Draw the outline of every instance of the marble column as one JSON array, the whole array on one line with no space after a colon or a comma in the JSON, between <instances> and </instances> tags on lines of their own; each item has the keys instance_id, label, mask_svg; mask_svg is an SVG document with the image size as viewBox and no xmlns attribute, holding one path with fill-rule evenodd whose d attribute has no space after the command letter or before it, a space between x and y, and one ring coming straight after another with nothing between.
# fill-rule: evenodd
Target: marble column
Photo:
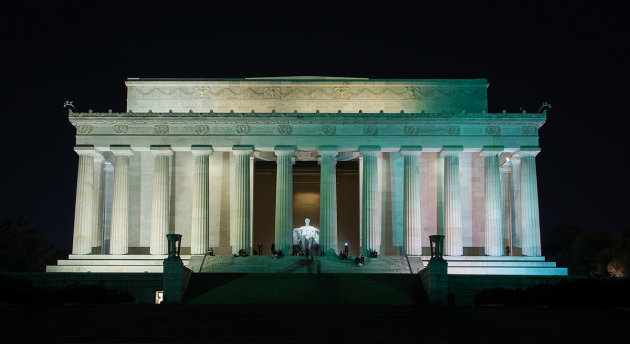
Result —
<instances>
[{"instance_id":1,"label":"marble column","mask_svg":"<svg viewBox=\"0 0 630 344\"><path fill-rule=\"evenodd\" d=\"M232 214L233 232L234 237L232 240L233 245L232 250L236 255L240 249L244 249L250 255L250 235L251 231L250 212L250 157L253 152L253 146L233 146L233 153L235 157L234 168L234 189L232 193L234 209Z\"/></svg>"},{"instance_id":2,"label":"marble column","mask_svg":"<svg viewBox=\"0 0 630 344\"><path fill-rule=\"evenodd\" d=\"M537 185L537 181L535 157L540 151L538 147L525 146L527 147L521 147L521 151L518 154L521 159L520 183L521 187L521 214L522 236L522 253L526 256L541 256L539 213Z\"/></svg>"},{"instance_id":3,"label":"marble column","mask_svg":"<svg viewBox=\"0 0 630 344\"><path fill-rule=\"evenodd\" d=\"M515 247L521 248L522 246L521 240L522 236L521 199L521 189L520 180L521 160L519 156L515 154L510 159L510 163L512 180L511 184L512 192L512 205L511 209L512 213L512 246Z\"/></svg>"},{"instance_id":4,"label":"marble column","mask_svg":"<svg viewBox=\"0 0 630 344\"><path fill-rule=\"evenodd\" d=\"M503 256L503 251L502 217L501 208L501 196L500 173L499 158L498 154L503 150L503 146L484 146L480 155L484 157L485 201L485 244L484 251L487 256Z\"/></svg>"},{"instance_id":5,"label":"marble column","mask_svg":"<svg viewBox=\"0 0 630 344\"><path fill-rule=\"evenodd\" d=\"M206 254L209 247L209 167L209 158L213 151L212 145L193 145L191 149L194 159L193 168L194 172L193 187L192 213L191 230L191 254L196 255Z\"/></svg>"},{"instance_id":6,"label":"marble column","mask_svg":"<svg viewBox=\"0 0 630 344\"><path fill-rule=\"evenodd\" d=\"M338 149L336 146L322 146L319 149L321 171L320 176L320 245L323 252L327 255L335 255L339 252L337 228L337 207L336 176L336 168Z\"/></svg>"},{"instance_id":7,"label":"marble column","mask_svg":"<svg viewBox=\"0 0 630 344\"><path fill-rule=\"evenodd\" d=\"M93 188L94 192L93 213L93 217L94 221L91 242L91 247L98 247L102 246L102 233L103 211L103 180L104 158L100 153L96 153L94 157L94 171Z\"/></svg>"},{"instance_id":8,"label":"marble column","mask_svg":"<svg viewBox=\"0 0 630 344\"><path fill-rule=\"evenodd\" d=\"M422 146L403 146L401 149L401 154L404 158L404 188L403 197L404 241L405 251L406 255L421 255L422 251L421 211L420 190L420 181L418 159L422 150Z\"/></svg>"},{"instance_id":9,"label":"marble column","mask_svg":"<svg viewBox=\"0 0 630 344\"><path fill-rule=\"evenodd\" d=\"M79 157L76 196L72 254L91 254L92 246L92 239L94 224L94 201L95 201L93 184L94 180L94 158L96 154L93 146L76 146L75 151Z\"/></svg>"},{"instance_id":10,"label":"marble column","mask_svg":"<svg viewBox=\"0 0 630 344\"><path fill-rule=\"evenodd\" d=\"M463 255L462 213L461 208L459 158L463 150L463 146L444 146L441 153L444 163L444 181L443 185L444 203L444 223L445 243L444 252L446 255L457 256Z\"/></svg>"},{"instance_id":11,"label":"marble column","mask_svg":"<svg viewBox=\"0 0 630 344\"><path fill-rule=\"evenodd\" d=\"M500 168L501 199L502 223L503 246L510 246L512 249L512 233L513 229L512 222L512 206L513 202L512 197L512 189L511 167L509 163L509 157L507 160ZM510 251L510 255L512 255L512 251Z\"/></svg>"},{"instance_id":12,"label":"marble column","mask_svg":"<svg viewBox=\"0 0 630 344\"><path fill-rule=\"evenodd\" d=\"M114 183L112 207L111 229L110 238L110 254L128 254L128 237L129 215L129 179L130 157L134 154L130 146L112 146L110 149L115 156L114 169Z\"/></svg>"},{"instance_id":13,"label":"marble column","mask_svg":"<svg viewBox=\"0 0 630 344\"><path fill-rule=\"evenodd\" d=\"M167 254L167 242L166 235L169 234L170 212L170 163L173 152L170 146L151 146L151 151L154 157L154 172L153 189L150 238L150 254L155 255L162 255Z\"/></svg>"},{"instance_id":14,"label":"marble column","mask_svg":"<svg viewBox=\"0 0 630 344\"><path fill-rule=\"evenodd\" d=\"M275 237L274 235L275 248L287 255L291 253L292 243L293 215L293 209L292 204L293 200L292 193L292 161L294 153L294 147L290 146L279 146L275 148L275 153L277 160L276 187L275 222Z\"/></svg>"},{"instance_id":15,"label":"marble column","mask_svg":"<svg viewBox=\"0 0 630 344\"><path fill-rule=\"evenodd\" d=\"M381 245L381 224L379 220L379 215L380 207L378 194L379 190L378 177L378 156L380 153L380 147L369 146L360 148L360 153L363 158L362 185L362 195L361 249L361 254L368 255L371 249L380 253Z\"/></svg>"}]
</instances>

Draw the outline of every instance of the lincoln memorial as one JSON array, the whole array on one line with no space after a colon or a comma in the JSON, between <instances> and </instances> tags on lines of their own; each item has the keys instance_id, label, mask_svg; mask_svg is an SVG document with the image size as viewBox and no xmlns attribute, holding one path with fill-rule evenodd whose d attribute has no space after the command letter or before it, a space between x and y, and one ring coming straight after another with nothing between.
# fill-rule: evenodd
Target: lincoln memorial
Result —
<instances>
[{"instance_id":1,"label":"lincoln memorial","mask_svg":"<svg viewBox=\"0 0 630 344\"><path fill-rule=\"evenodd\" d=\"M506 112L488 113L487 79L414 80L316 77L286 77L278 78L211 79L152 79L132 78L126 79L127 103L126 112L99 111L69 112L69 120L75 128L78 171L72 258L89 259L92 255L104 259L163 258L167 250L166 233L182 234L182 256L204 255L211 247L217 256L231 256L241 250L258 255L271 255L272 244L289 257L293 249L293 229L304 226L306 217L318 231L322 255L337 256L347 243L351 255L366 255L375 250L379 257L420 257L429 254L429 235L443 234L446 259L481 258L507 256L544 262L541 252L536 165L539 128L545 123L546 113Z\"/></svg>"}]
</instances>

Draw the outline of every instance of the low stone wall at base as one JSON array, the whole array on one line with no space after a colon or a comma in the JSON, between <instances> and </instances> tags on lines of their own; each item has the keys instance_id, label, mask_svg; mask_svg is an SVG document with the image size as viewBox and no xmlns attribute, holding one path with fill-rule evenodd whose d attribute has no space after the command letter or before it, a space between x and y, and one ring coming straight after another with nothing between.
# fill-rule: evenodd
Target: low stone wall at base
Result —
<instances>
[{"instance_id":1,"label":"low stone wall at base","mask_svg":"<svg viewBox=\"0 0 630 344\"><path fill-rule=\"evenodd\" d=\"M5 273L6 276L31 282L35 287L48 288L61 288L75 284L84 285L99 285L111 289L121 290L130 294L134 299L135 303L155 303L155 291L162 290L162 286L163 278L161 273L45 273L41 273Z\"/></svg>"},{"instance_id":2,"label":"low stone wall at base","mask_svg":"<svg viewBox=\"0 0 630 344\"><path fill-rule=\"evenodd\" d=\"M535 285L542 284L554 284L566 279L566 276L523 276L493 275L448 275L448 302L452 305L474 305L477 295L482 291L486 289L502 288L511 290L522 289Z\"/></svg>"}]
</instances>

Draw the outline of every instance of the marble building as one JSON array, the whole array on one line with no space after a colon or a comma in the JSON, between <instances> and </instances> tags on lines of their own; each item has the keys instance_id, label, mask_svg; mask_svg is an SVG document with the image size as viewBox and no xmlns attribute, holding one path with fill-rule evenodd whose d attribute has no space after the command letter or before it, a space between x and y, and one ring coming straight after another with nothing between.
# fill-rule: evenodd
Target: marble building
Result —
<instances>
[{"instance_id":1,"label":"marble building","mask_svg":"<svg viewBox=\"0 0 630 344\"><path fill-rule=\"evenodd\" d=\"M438 80L377 80L356 78L288 77L239 79L127 79L127 112L69 112L69 120L76 128L76 149L79 159L72 255L165 255L167 233L182 233L184 254L203 255L211 246L217 254L229 255L243 249L250 252L262 241L266 255L271 243L284 252L290 252L293 228L301 226L307 216L320 231L321 248L330 254L339 252L347 241L356 254L374 250L385 256L419 256L427 253L431 234L445 234L445 254L456 256L541 256L535 155L539 154L538 130L546 121L546 113L488 113L487 79ZM298 181L308 175L308 191Z\"/></svg>"}]
</instances>

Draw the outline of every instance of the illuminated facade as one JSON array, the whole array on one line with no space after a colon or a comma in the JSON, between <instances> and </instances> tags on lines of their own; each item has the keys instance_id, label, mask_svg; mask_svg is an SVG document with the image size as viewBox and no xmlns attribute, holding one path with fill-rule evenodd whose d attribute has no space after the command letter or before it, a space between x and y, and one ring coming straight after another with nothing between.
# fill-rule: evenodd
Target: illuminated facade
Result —
<instances>
[{"instance_id":1,"label":"illuminated facade","mask_svg":"<svg viewBox=\"0 0 630 344\"><path fill-rule=\"evenodd\" d=\"M249 252L257 248L256 230L272 232L262 244L268 249L272 243L283 252L291 252L292 230L303 224L304 218L295 216L304 203L313 206L312 223L321 230L320 242L324 252L339 253L345 242L365 255L372 249L386 256L419 256L427 252L430 234L445 234L445 253L449 256L541 256L535 159L538 149L538 129L545 123L546 113L487 113L487 79L446 80L375 80L350 78L292 77L216 80L127 79L127 112L70 112L69 121L77 128L76 149L79 159L73 250L73 255L165 255L167 233L182 233L184 254L203 255L211 246L218 255L230 255L242 248ZM308 162L317 188L310 200L302 202L296 181L298 167ZM357 186L353 201L340 203L339 189L352 181L352 168ZM272 167L269 177L256 179L258 161ZM263 206L271 210L254 217L254 208ZM346 163L347 180L336 168ZM347 218L351 207L359 209L355 217ZM263 195L256 195L257 190L270 190ZM345 215L344 226L337 223Z\"/></svg>"}]
</instances>

